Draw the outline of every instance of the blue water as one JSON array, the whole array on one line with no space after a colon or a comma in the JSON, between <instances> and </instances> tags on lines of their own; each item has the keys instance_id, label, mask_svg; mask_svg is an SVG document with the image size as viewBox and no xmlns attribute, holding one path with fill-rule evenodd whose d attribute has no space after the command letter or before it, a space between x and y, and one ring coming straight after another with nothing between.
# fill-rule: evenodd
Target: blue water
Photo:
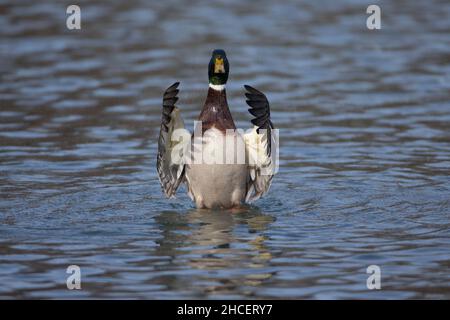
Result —
<instances>
[{"instance_id":1,"label":"blue water","mask_svg":"<svg viewBox=\"0 0 450 320\"><path fill-rule=\"evenodd\" d=\"M382 30L369 31L366 27L367 4L361 1L286 1L282 2L202 1L78 1L82 14L82 30L66 30L66 1L0 1L0 56L0 298L288 298L333 299L450 298L450 6L448 1L373 1L382 8ZM267 196L239 212L196 210L182 189L175 200L164 199L155 170L156 144L159 128L162 91L175 81L181 81L179 106L187 125L191 129L207 93L207 64L213 48L225 48L231 67L227 90L231 111L240 129L250 127L242 84L250 84L265 92L271 103L273 123L280 129L280 169ZM67 290L67 267L74 264L81 267L82 290ZM367 266L378 265L381 269L381 290L367 290Z\"/></svg>"}]
</instances>

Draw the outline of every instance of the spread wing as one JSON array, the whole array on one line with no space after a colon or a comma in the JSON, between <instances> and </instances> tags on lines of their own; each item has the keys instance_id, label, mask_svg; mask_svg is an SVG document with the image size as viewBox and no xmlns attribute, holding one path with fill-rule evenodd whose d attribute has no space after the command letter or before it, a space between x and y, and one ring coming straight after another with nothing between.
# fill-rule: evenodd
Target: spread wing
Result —
<instances>
[{"instance_id":1,"label":"spread wing","mask_svg":"<svg viewBox=\"0 0 450 320\"><path fill-rule=\"evenodd\" d=\"M264 195L269 189L277 167L278 145L278 138L275 130L270 118L270 108L268 100L264 94L250 86L245 84L247 103L250 106L249 111L255 118L251 121L254 127L250 132L244 135L244 137L249 164L249 179L247 185L247 190L246 201L253 201Z\"/></svg>"},{"instance_id":2,"label":"spread wing","mask_svg":"<svg viewBox=\"0 0 450 320\"><path fill-rule=\"evenodd\" d=\"M177 189L184 178L185 161L184 157L185 151L189 141L181 133L184 131L176 129L184 129L184 123L180 115L179 109L175 105L178 99L177 95L179 91L178 88L179 82L176 82L165 91L163 98L162 118L158 143L157 168L160 182L166 197L173 197Z\"/></svg>"}]
</instances>

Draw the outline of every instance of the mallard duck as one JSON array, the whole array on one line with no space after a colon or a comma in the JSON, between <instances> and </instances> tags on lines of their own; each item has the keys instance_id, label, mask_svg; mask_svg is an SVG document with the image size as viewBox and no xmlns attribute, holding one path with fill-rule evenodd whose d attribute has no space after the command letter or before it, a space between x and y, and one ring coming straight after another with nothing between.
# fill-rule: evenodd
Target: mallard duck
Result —
<instances>
[{"instance_id":1,"label":"mallard duck","mask_svg":"<svg viewBox=\"0 0 450 320\"><path fill-rule=\"evenodd\" d=\"M275 169L277 141L274 128L270 118L269 102L264 94L251 86L245 85L246 103L250 106L249 111L255 118L251 120L254 126L245 133L241 130L237 130L228 106L225 88L229 73L229 64L225 51L218 49L213 51L208 67L209 87L205 103L194 127L193 136L185 129L178 107L176 106L179 82L175 83L166 89L163 96L162 117L158 144L157 169L162 189L167 197L173 197L182 181L186 184L188 194L198 208L233 208L258 199L269 190Z\"/></svg>"}]
</instances>

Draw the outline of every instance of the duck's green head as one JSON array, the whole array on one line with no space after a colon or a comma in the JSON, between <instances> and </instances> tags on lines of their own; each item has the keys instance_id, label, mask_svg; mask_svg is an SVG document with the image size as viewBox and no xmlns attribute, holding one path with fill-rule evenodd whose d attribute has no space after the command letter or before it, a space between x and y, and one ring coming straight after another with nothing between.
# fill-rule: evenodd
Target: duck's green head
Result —
<instances>
[{"instance_id":1,"label":"duck's green head","mask_svg":"<svg viewBox=\"0 0 450 320\"><path fill-rule=\"evenodd\" d=\"M208 72L209 79L209 83L215 85L225 85L228 79L229 69L229 63L227 59L225 51L220 49L217 49L213 51L211 59L209 63Z\"/></svg>"}]
</instances>

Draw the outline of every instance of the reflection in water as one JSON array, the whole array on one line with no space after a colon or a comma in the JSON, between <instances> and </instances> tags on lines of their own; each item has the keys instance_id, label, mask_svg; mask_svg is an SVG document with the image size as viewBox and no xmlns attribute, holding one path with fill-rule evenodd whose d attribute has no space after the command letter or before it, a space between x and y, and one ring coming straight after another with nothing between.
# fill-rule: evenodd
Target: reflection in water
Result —
<instances>
[{"instance_id":1,"label":"reflection in water","mask_svg":"<svg viewBox=\"0 0 450 320\"><path fill-rule=\"evenodd\" d=\"M156 242L160 245L153 254L164 256L170 256L171 261L166 267L180 266L202 270L206 272L228 272L233 269L248 270L243 280L224 277L218 282L203 288L206 293L211 294L227 293L241 286L257 287L265 280L271 277L272 273L260 271L269 265L272 256L269 250L265 245L267 238L265 232L276 219L272 216L263 214L257 207L247 206L241 209L225 210L218 211L203 209L193 209L185 213L166 211L157 216L155 220L162 231L162 238ZM243 237L242 230L237 236L236 229L246 228L247 232ZM204 280L208 280L208 273L204 273Z\"/></svg>"}]
</instances>

